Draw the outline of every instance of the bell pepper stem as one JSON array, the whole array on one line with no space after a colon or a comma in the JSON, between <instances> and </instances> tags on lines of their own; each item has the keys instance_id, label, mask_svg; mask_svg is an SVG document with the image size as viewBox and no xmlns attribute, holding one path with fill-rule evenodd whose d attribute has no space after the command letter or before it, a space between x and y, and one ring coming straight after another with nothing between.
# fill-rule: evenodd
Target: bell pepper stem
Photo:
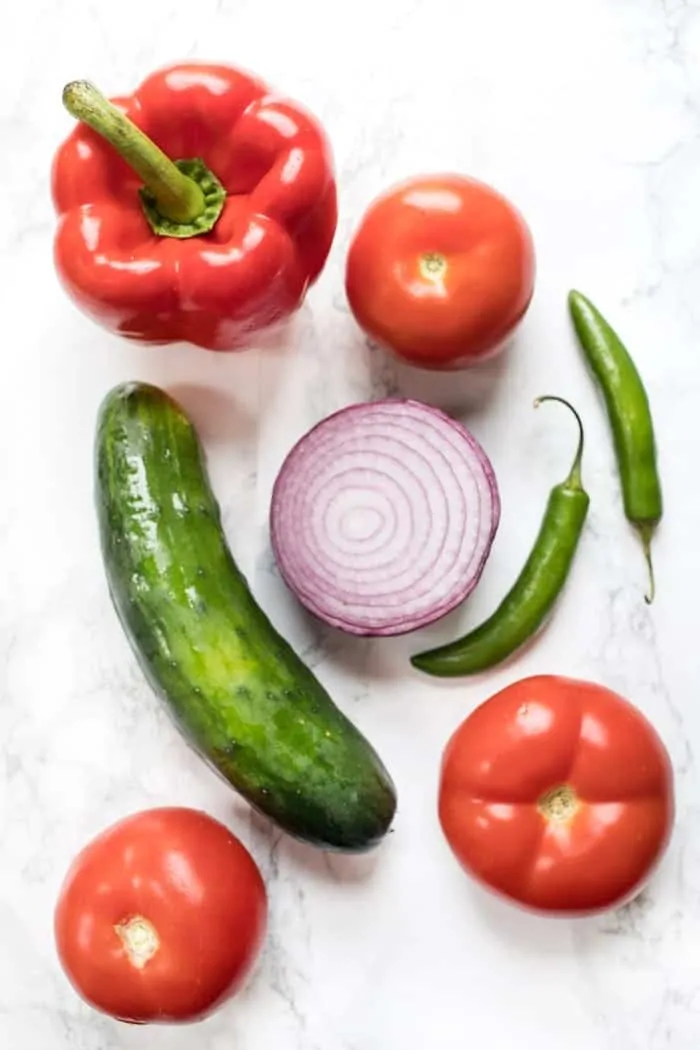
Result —
<instances>
[{"instance_id":1,"label":"bell pepper stem","mask_svg":"<svg viewBox=\"0 0 700 1050\"><path fill-rule=\"evenodd\" d=\"M170 158L127 117L88 81L75 81L68 84L63 90L63 104L71 115L88 126L108 142L141 178L152 195L157 210L163 218L177 224L191 223L205 211L205 195L197 182L183 173Z\"/></svg>"}]
</instances>

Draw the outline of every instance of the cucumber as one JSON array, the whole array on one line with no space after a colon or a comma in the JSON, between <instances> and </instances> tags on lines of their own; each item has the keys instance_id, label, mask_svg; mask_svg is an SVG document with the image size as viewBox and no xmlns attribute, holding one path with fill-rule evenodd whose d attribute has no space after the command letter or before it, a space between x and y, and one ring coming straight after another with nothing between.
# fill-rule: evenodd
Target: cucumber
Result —
<instances>
[{"instance_id":1,"label":"cucumber","mask_svg":"<svg viewBox=\"0 0 700 1050\"><path fill-rule=\"evenodd\" d=\"M147 383L121 383L106 396L99 410L96 444L96 496L102 553L112 602L143 672L193 749L256 809L293 837L329 850L361 852L377 844L389 829L396 810L396 794L390 775L369 743L333 702L326 690L258 606L227 545L197 432L179 405L165 392Z\"/></svg>"}]
</instances>

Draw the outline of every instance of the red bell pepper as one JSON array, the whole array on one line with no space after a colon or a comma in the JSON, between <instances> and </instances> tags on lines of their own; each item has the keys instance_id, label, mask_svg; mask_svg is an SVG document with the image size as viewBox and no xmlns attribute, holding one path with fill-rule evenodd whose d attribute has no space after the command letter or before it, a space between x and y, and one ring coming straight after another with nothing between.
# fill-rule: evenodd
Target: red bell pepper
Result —
<instances>
[{"instance_id":1,"label":"red bell pepper","mask_svg":"<svg viewBox=\"0 0 700 1050\"><path fill-rule=\"evenodd\" d=\"M326 262L337 224L337 199L330 147L319 123L296 104L270 94L264 83L231 67L190 64L169 67L147 78L132 96L110 102L86 82L73 82L63 91L66 108L81 122L56 153L52 182L54 203L60 217L55 243L56 268L67 292L86 313L113 332L148 343L188 342L214 351L243 348L253 333L288 316L298 308Z\"/></svg>"}]
</instances>

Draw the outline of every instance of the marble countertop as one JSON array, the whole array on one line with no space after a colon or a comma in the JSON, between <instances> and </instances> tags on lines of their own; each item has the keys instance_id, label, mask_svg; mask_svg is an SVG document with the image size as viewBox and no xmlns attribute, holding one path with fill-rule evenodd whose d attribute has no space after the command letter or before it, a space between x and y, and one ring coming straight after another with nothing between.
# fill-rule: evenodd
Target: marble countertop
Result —
<instances>
[{"instance_id":1,"label":"marble countertop","mask_svg":"<svg viewBox=\"0 0 700 1050\"><path fill-rule=\"evenodd\" d=\"M337 5L317 0L200 0L194 4L34 0L15 7L5 37L2 136L4 338L0 410L3 492L0 502L0 1047L16 1050L260 1050L272 1046L313 1050L459 1050L470 1045L502 1050L697 1050L700 1033L700 788L694 746L700 735L697 587L700 577L700 489L696 477L700 311L700 0L372 0ZM219 357L180 347L142 351L106 334L75 311L54 278L48 172L52 153L71 123L59 104L63 82L86 75L112 94L126 92L154 67L191 56L244 64L317 112L332 136L341 193L340 228L328 266L282 344ZM175 390L202 432L231 545L260 602L384 757L397 782L400 804L393 835L370 857L332 858L287 840L257 818L189 752L146 686L108 603L92 500L92 445L97 404L113 383L143 378ZM549 629L516 663L476 680L442 685L406 670L417 639L357 640L321 628L302 615L275 572L266 530L270 487L287 448L309 425L348 402L400 392L440 404L469 424L495 463L503 501L502 525L481 584L468 605L417 640L444 639L489 612L523 565L551 486L564 476L572 453L568 420L531 409L534 396L549 392L571 397L585 415L588 441L584 470L593 505L567 592ZM483 894L459 871L438 829L434 801L441 748L474 705L516 677L549 671L594 679L623 693L650 717L668 745L677 775L678 824L664 864L641 898L620 912L576 922L535 918ZM100 829L132 811L167 803L199 806L226 822L252 850L268 882L271 910L267 947L244 993L207 1022L193 1028L131 1028L92 1013L71 991L55 959L51 918L58 888L72 856ZM347 311L342 282L344 254L353 225L373 195L407 174L446 169L463 171L495 184L521 207L535 235L539 268L535 300L512 350L488 367L448 379L400 368L366 346ZM653 400L667 513L655 545L659 598L650 610L642 600L646 577L637 542L625 523L606 421L572 340L564 304L569 287L582 288L616 324L635 354Z\"/></svg>"}]
</instances>

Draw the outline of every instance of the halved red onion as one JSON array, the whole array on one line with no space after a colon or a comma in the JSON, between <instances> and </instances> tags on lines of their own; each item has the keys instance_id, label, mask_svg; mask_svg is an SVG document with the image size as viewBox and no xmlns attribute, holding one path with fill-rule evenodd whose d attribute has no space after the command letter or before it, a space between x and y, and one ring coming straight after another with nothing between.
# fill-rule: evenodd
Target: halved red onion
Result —
<instances>
[{"instance_id":1,"label":"halved red onion","mask_svg":"<svg viewBox=\"0 0 700 1050\"><path fill-rule=\"evenodd\" d=\"M353 634L385 636L407 633L442 617L466 599L480 579L500 521L500 500L493 468L481 445L463 425L431 406L412 400L385 400L353 405L331 415L309 431L288 453L274 485L270 516L272 546L282 577L304 606L323 621Z\"/></svg>"}]
</instances>

